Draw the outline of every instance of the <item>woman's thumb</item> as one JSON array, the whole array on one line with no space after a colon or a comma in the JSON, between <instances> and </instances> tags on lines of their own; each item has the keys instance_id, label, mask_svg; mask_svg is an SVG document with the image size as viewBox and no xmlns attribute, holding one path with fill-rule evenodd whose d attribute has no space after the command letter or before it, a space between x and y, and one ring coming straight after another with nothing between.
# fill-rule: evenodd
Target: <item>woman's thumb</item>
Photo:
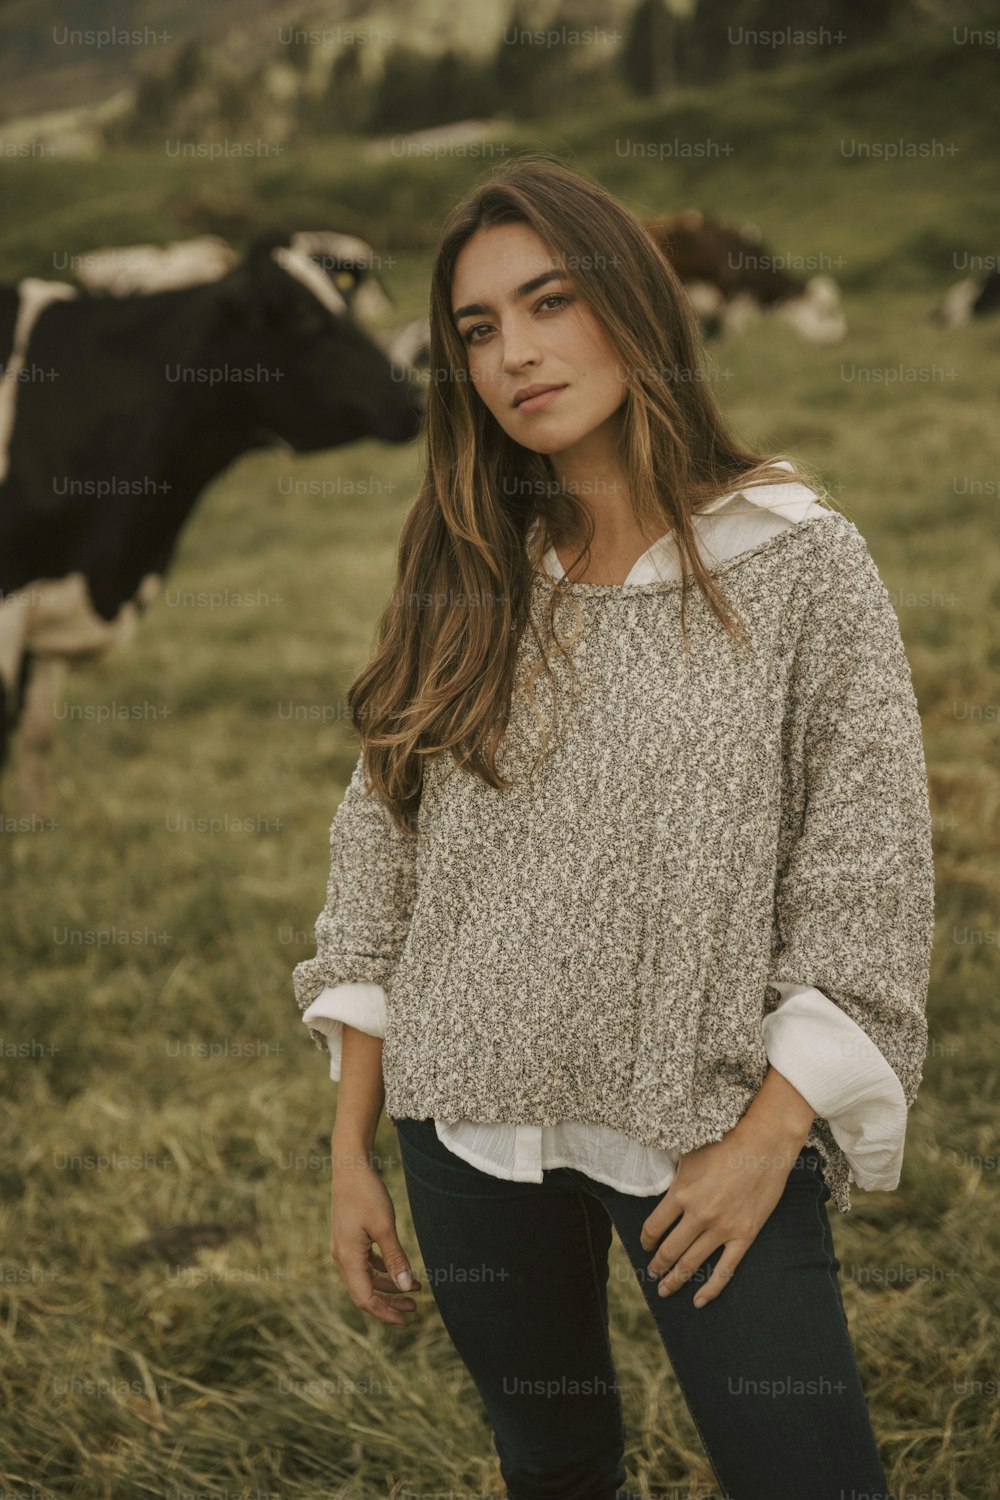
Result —
<instances>
[{"instance_id":1,"label":"woman's thumb","mask_svg":"<svg viewBox=\"0 0 1000 1500\"><path fill-rule=\"evenodd\" d=\"M387 1270L400 1290L409 1290L413 1285L413 1279L407 1258L393 1229L385 1234L384 1241L381 1245L383 1259Z\"/></svg>"}]
</instances>

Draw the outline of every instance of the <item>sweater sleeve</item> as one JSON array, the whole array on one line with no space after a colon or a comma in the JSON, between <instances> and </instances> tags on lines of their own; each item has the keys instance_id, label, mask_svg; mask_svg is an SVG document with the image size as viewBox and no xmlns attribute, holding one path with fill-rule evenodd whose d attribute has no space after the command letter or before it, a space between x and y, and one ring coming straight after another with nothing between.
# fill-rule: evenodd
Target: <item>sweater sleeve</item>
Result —
<instances>
[{"instance_id":1,"label":"sweater sleeve","mask_svg":"<svg viewBox=\"0 0 1000 1500\"><path fill-rule=\"evenodd\" d=\"M387 1007L385 990L381 986L361 983L347 983L333 987L326 987L302 1014L302 1022L321 1031L326 1037L330 1060L330 1076L332 1081L339 1081L341 1072L343 1029L345 1023L370 1035L385 1038Z\"/></svg>"},{"instance_id":2,"label":"sweater sleeve","mask_svg":"<svg viewBox=\"0 0 1000 1500\"><path fill-rule=\"evenodd\" d=\"M854 528L825 557L824 573L804 607L794 653L783 733L784 783L780 823L769 985L796 984L816 987L845 1012L877 1048L898 1077L907 1108L913 1103L921 1080L927 1035L925 1012L934 921L933 859L928 789L919 715L909 666L891 599L861 534Z\"/></svg>"},{"instance_id":3,"label":"sweater sleeve","mask_svg":"<svg viewBox=\"0 0 1000 1500\"><path fill-rule=\"evenodd\" d=\"M369 789L361 754L332 822L329 835L330 857L326 902L315 923L316 955L294 966L293 986L298 1009L304 1012L326 988L347 984L386 987L408 936L416 894L416 840L399 830L381 800ZM325 1030L310 1025L310 1032L319 1049L329 1051Z\"/></svg>"}]
</instances>

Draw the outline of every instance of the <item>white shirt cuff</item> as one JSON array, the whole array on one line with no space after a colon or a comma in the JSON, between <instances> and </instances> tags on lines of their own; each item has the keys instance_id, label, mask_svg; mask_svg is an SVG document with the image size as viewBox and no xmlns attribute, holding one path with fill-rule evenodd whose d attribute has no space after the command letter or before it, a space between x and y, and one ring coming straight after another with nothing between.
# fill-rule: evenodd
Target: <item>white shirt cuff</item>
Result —
<instances>
[{"instance_id":1,"label":"white shirt cuff","mask_svg":"<svg viewBox=\"0 0 1000 1500\"><path fill-rule=\"evenodd\" d=\"M364 982L348 982L333 986L327 986L303 1012L301 1018L303 1023L323 1032L326 1036L330 1059L330 1076L333 1081L339 1081L341 1071L343 1026L345 1022L371 1035L384 1037L386 1026L386 995L383 986Z\"/></svg>"},{"instance_id":2,"label":"white shirt cuff","mask_svg":"<svg viewBox=\"0 0 1000 1500\"><path fill-rule=\"evenodd\" d=\"M821 1118L827 1119L834 1139L844 1152L858 1185L864 1190L893 1190L899 1183L908 1110L901 1083L879 1049L859 1025L817 988L800 984L782 983L773 986L783 996L780 1005L763 1020L764 1044L770 1064L798 1090Z\"/></svg>"}]
</instances>

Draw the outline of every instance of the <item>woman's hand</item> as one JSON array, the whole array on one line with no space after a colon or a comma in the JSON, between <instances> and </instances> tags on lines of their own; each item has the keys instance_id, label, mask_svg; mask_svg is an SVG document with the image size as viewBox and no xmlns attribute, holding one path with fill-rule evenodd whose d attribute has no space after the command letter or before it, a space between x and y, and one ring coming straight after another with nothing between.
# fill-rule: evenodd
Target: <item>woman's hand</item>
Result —
<instances>
[{"instance_id":1,"label":"woman's hand","mask_svg":"<svg viewBox=\"0 0 1000 1500\"><path fill-rule=\"evenodd\" d=\"M723 1138L681 1156L673 1183L642 1227L640 1239L644 1249L653 1248L669 1228L647 1268L661 1278L657 1293L668 1296L690 1279L721 1244L725 1248L706 1285L697 1291L693 1302L697 1308L718 1296L782 1195L789 1173L814 1121L812 1107L785 1078L771 1067L759 1092L742 1118Z\"/></svg>"},{"instance_id":2,"label":"woman's hand","mask_svg":"<svg viewBox=\"0 0 1000 1500\"><path fill-rule=\"evenodd\" d=\"M416 1310L416 1300L399 1292L398 1285L419 1291L421 1283L415 1278L396 1234L394 1205L386 1187L365 1152L346 1153L335 1137L333 1147L331 1256L337 1265L353 1303L384 1323L408 1326L400 1309ZM375 1242L382 1254L371 1248Z\"/></svg>"}]
</instances>

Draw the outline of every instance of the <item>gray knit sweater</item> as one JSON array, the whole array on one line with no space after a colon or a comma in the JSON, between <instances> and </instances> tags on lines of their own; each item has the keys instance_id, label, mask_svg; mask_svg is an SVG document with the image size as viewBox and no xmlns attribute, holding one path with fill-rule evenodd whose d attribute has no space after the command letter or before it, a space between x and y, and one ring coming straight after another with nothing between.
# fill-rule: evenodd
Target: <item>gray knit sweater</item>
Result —
<instances>
[{"instance_id":1,"label":"gray knit sweater","mask_svg":"<svg viewBox=\"0 0 1000 1500\"><path fill-rule=\"evenodd\" d=\"M541 743L536 715L521 688L539 652L530 630L521 635L510 719L496 764L514 787L491 789L443 755L427 758L416 841L405 838L367 787L361 757L331 826L327 901L316 923L317 954L294 967L293 984L300 1012L327 986L355 980L383 985L388 997L383 1069L387 1115L548 1124L571 1119L608 1124L649 1145L683 1153L722 1136L743 1116L768 1070L760 1023L778 1002L777 981L814 985L844 1009L872 1039L899 1076L909 1106L919 1087L926 1044L925 1008L933 930L933 870L927 781L917 703L893 605L862 535L847 517L832 511L791 528L711 570L751 631L753 656L742 655L697 592L688 592L686 662L679 634L680 582L569 585L584 628L570 649L576 675L556 656L559 739L532 779L527 775ZM834 1202L849 1209L851 1170L824 1120L815 1121L808 1140L820 1149ZM532 609L540 629L552 578L541 572L532 581ZM573 605L561 600L556 615L562 637L574 629ZM544 674L536 685L538 709L551 719L550 688Z\"/></svg>"}]
</instances>

